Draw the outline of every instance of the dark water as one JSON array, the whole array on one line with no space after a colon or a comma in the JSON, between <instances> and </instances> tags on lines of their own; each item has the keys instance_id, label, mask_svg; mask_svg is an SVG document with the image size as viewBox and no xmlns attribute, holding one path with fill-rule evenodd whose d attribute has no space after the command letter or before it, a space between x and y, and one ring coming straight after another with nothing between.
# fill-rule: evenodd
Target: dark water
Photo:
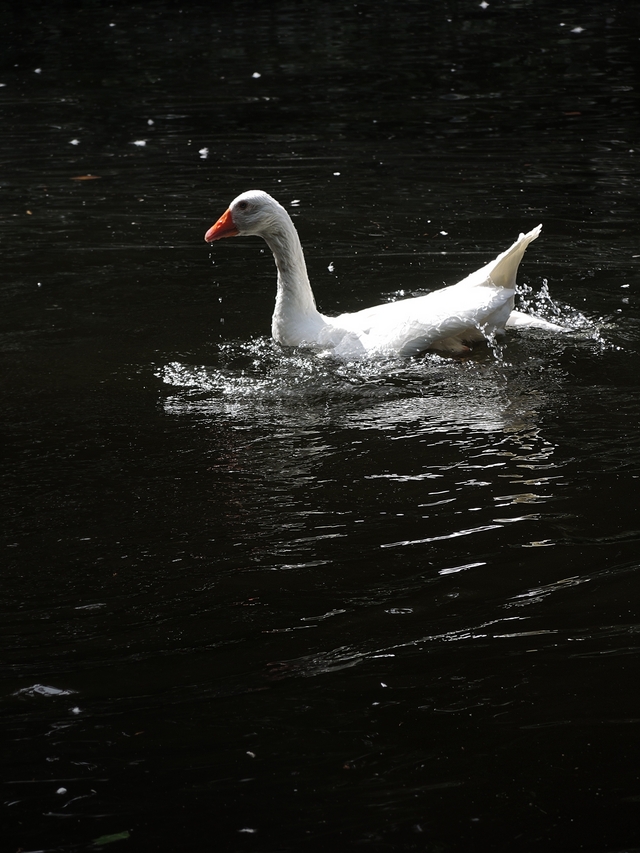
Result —
<instances>
[{"instance_id":1,"label":"dark water","mask_svg":"<svg viewBox=\"0 0 640 853\"><path fill-rule=\"evenodd\" d=\"M2 576L3 850L123 850L628 851L640 848L638 468L639 36L637 4L624 1L562 6L551 1L451 2L368 5L281 2L135 6L20 4L3 15L1 169L4 553ZM202 235L237 193L256 186L274 194L295 214L321 311L338 313L455 281L501 252L522 230L544 223L521 268L524 301L567 327L565 334L521 333L465 362L436 357L356 367L278 348L267 339L275 285L273 262L257 240L225 241L206 248Z\"/></svg>"}]
</instances>

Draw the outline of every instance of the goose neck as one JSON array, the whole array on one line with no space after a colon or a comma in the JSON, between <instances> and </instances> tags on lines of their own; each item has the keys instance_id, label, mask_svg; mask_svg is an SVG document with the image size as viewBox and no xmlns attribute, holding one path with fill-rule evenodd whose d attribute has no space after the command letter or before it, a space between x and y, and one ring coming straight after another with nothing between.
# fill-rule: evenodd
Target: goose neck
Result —
<instances>
[{"instance_id":1,"label":"goose neck","mask_svg":"<svg viewBox=\"0 0 640 853\"><path fill-rule=\"evenodd\" d=\"M284 300L303 311L315 310L315 300L312 292L302 248L296 229L291 222L287 222L265 235L265 239L273 254L278 272L278 301Z\"/></svg>"}]
</instances>

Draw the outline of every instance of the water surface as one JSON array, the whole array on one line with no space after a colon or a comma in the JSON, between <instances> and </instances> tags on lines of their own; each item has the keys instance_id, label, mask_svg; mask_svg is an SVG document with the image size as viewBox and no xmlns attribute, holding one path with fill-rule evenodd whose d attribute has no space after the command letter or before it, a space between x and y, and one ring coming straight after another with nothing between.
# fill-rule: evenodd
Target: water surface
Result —
<instances>
[{"instance_id":1,"label":"water surface","mask_svg":"<svg viewBox=\"0 0 640 853\"><path fill-rule=\"evenodd\" d=\"M4 835L8 850L191 849L278 851L344 849L451 851L622 851L638 847L638 707L634 688L638 647L638 419L637 12L631 3L598 2L587 10L544 2L480 3L460 1L434 5L194 4L183 10L162 1L120 10L93 3L32 5L10 12L0 81L2 181L3 492L6 498L3 584ZM566 326L559 336L531 329L462 361L436 357L355 366L276 346L268 338L275 286L274 262L258 240L229 240L207 247L201 237L234 196L248 188L264 188L288 207L300 232L320 310L332 314L428 291L479 267L540 221L544 229L520 266L521 304Z\"/></svg>"}]
</instances>

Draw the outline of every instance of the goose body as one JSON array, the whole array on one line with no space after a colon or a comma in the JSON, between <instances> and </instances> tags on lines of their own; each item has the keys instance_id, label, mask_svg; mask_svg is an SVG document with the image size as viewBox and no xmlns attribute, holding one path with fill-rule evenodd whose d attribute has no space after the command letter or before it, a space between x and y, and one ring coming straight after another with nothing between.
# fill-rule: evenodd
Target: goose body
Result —
<instances>
[{"instance_id":1,"label":"goose body","mask_svg":"<svg viewBox=\"0 0 640 853\"><path fill-rule=\"evenodd\" d=\"M513 310L517 269L527 247L540 234L541 226L521 235L513 245L494 260L456 284L419 297L382 304L356 312L328 318L317 310L298 234L288 212L266 192L248 191L238 196L205 236L207 242L233 236L260 236L266 241L274 256L277 268L277 291L272 323L272 337L284 346L307 346L331 351L338 357L346 360L394 356L409 356L430 350L456 354L466 352L470 343L503 334L507 325L537 325L556 330L556 326Z\"/></svg>"}]
</instances>

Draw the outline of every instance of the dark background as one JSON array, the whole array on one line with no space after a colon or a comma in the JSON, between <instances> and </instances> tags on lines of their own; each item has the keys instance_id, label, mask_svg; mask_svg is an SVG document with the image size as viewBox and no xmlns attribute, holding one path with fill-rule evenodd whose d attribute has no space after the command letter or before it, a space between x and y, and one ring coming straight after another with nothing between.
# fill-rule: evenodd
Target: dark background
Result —
<instances>
[{"instance_id":1,"label":"dark background","mask_svg":"<svg viewBox=\"0 0 640 853\"><path fill-rule=\"evenodd\" d=\"M546 0L373 3L230 3L4 4L2 14L0 162L2 410L2 492L5 497L2 584L3 844L8 851L84 849L294 851L627 851L640 847L638 751L638 370L638 7L626 1L567 5ZM454 282L507 247L519 232L544 223L521 266L522 301L567 327L563 335L511 333L504 347L464 361L438 359L355 366L277 348L268 338L275 286L273 262L258 240L203 244L203 235L235 195L251 187L273 193L295 215L320 310L336 314Z\"/></svg>"}]
</instances>

